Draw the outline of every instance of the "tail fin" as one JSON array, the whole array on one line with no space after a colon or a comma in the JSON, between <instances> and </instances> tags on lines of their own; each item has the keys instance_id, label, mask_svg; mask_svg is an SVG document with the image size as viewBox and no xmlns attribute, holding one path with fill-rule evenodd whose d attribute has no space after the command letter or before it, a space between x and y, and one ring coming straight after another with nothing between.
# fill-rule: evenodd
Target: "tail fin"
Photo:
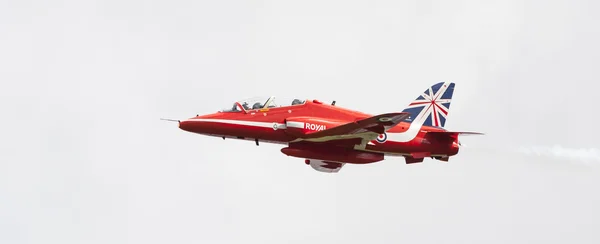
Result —
<instances>
[{"instance_id":1,"label":"tail fin","mask_svg":"<svg viewBox=\"0 0 600 244\"><path fill-rule=\"evenodd\" d=\"M451 82L440 82L435 84L426 90L420 95L402 111L410 114L411 116L404 121L411 123L417 123L421 125L439 127L444 127L449 111L452 97L454 90L455 84Z\"/></svg>"}]
</instances>

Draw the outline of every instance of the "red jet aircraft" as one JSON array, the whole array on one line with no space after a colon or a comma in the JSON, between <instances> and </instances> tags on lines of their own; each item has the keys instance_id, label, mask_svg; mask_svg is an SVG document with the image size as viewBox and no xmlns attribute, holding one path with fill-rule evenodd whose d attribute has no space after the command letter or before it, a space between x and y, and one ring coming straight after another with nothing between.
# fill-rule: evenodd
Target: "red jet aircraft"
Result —
<instances>
[{"instance_id":1,"label":"red jet aircraft","mask_svg":"<svg viewBox=\"0 0 600 244\"><path fill-rule=\"evenodd\" d=\"M483 133L471 132L456 132L443 129L448 114L455 84L448 82L440 82L430 87L421 94L401 112L388 113L375 116L335 106L335 101L331 104L325 104L318 100L302 100L296 99L289 105L279 106L275 104L274 97L268 98L265 102L248 100L235 102L231 108L214 113L179 121L179 128L186 131L203 135L255 141L257 146L259 142L275 143L287 145L280 151L286 155L305 159L305 163L318 171L336 173L346 164L366 164L382 161L386 155L393 156L403 156L407 164L423 162L424 158L429 157L446 162L459 151L458 135L479 135Z\"/></svg>"}]
</instances>

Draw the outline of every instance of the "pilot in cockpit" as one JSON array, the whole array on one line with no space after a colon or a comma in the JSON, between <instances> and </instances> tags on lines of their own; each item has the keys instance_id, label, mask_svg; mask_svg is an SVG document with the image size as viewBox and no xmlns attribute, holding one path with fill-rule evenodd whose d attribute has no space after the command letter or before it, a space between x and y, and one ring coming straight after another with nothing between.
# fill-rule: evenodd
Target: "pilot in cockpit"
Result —
<instances>
[{"instance_id":1,"label":"pilot in cockpit","mask_svg":"<svg viewBox=\"0 0 600 244\"><path fill-rule=\"evenodd\" d=\"M263 106L260 102L257 102L253 105L252 109L259 109L263 107Z\"/></svg>"},{"instance_id":2,"label":"pilot in cockpit","mask_svg":"<svg viewBox=\"0 0 600 244\"><path fill-rule=\"evenodd\" d=\"M292 105L302 104L303 102L299 99L294 99L292 103Z\"/></svg>"},{"instance_id":3,"label":"pilot in cockpit","mask_svg":"<svg viewBox=\"0 0 600 244\"><path fill-rule=\"evenodd\" d=\"M250 109L247 102L244 102L242 105L245 110L250 110Z\"/></svg>"}]
</instances>

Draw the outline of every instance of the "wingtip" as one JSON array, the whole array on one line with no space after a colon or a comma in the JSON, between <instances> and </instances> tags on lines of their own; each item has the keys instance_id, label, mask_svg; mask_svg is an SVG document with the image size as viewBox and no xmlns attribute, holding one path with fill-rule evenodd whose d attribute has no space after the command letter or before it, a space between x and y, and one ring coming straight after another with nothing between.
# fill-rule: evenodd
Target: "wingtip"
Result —
<instances>
[{"instance_id":1,"label":"wingtip","mask_svg":"<svg viewBox=\"0 0 600 244\"><path fill-rule=\"evenodd\" d=\"M459 134L464 135L485 135L485 133L481 132L462 132Z\"/></svg>"}]
</instances>

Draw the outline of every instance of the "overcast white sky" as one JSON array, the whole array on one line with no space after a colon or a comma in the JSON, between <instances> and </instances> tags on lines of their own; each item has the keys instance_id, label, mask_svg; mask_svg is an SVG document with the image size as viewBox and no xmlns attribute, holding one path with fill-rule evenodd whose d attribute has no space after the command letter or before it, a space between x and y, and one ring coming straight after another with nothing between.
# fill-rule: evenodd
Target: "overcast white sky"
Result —
<instances>
[{"instance_id":1,"label":"overcast white sky","mask_svg":"<svg viewBox=\"0 0 600 244\"><path fill-rule=\"evenodd\" d=\"M534 1L59 1L4 1L0 1L0 109L0 243L477 243L600 243L600 164L598 152L576 150L600 148L596 96L600 61L599 2L570 0ZM198 136L179 130L174 123L159 121L159 117L186 118L199 113L212 113L241 98L263 95L337 100L337 105L372 113L401 111L417 94L438 81L453 81L457 83L447 129L486 132L486 136L461 139L468 146L447 164L429 160L422 164L406 165L401 157L369 165L347 165L337 174L323 174L305 165L302 159L287 157L279 151L281 146ZM517 151L540 146L544 151L538 155ZM589 161L579 161L585 152Z\"/></svg>"}]
</instances>

